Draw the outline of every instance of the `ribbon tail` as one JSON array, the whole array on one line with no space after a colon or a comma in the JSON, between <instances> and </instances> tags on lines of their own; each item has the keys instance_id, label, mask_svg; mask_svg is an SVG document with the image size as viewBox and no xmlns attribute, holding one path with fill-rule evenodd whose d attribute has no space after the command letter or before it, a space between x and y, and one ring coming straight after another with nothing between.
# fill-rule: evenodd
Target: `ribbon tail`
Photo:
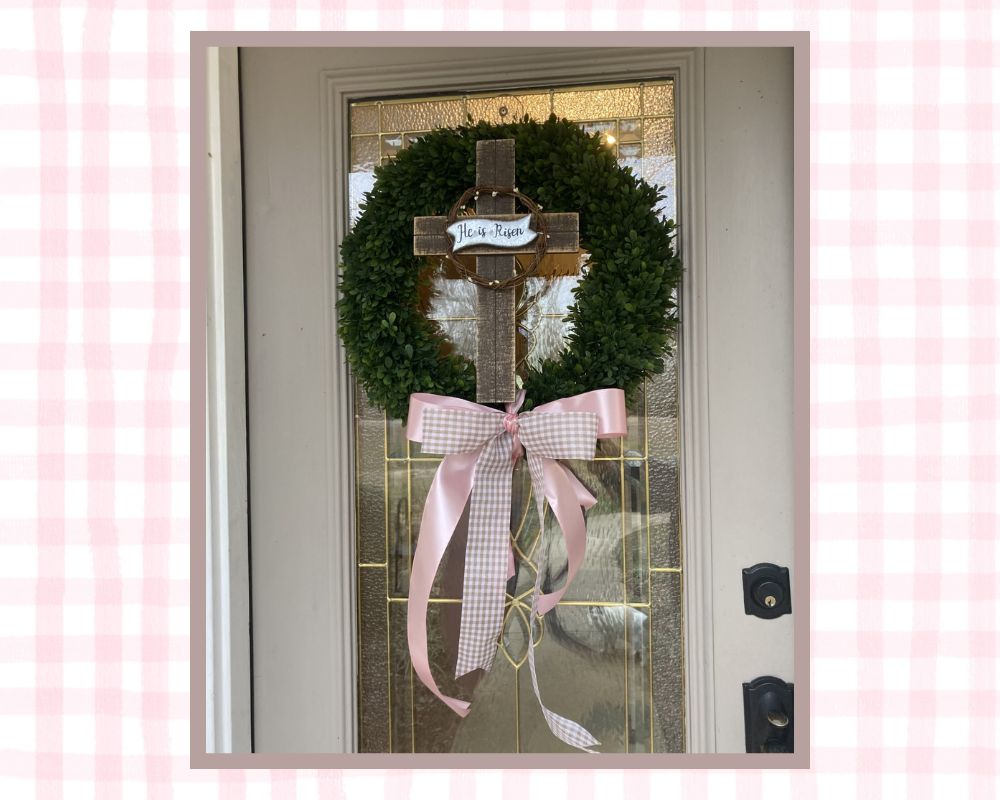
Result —
<instances>
[{"instance_id":1,"label":"ribbon tail","mask_svg":"<svg viewBox=\"0 0 1000 800\"><path fill-rule=\"evenodd\" d=\"M538 613L543 615L552 609L561 599L572 582L584 560L586 551L586 525L582 510L592 507L596 500L572 472L556 459L542 459L542 490L563 535L567 556L567 575L562 587L537 597Z\"/></svg>"},{"instance_id":2,"label":"ribbon tail","mask_svg":"<svg viewBox=\"0 0 1000 800\"><path fill-rule=\"evenodd\" d=\"M591 747L602 744L581 725L548 709L542 702L538 685L535 661L535 637L532 630L538 611L537 607L541 598L540 591L541 578L545 571L547 557L544 549L541 549L538 564L538 570L534 587L530 619L528 641L528 661L533 690L547 724L553 734L564 743L588 753L597 753Z\"/></svg>"},{"instance_id":3,"label":"ribbon tail","mask_svg":"<svg viewBox=\"0 0 1000 800\"><path fill-rule=\"evenodd\" d=\"M476 464L470 503L468 535L464 572L461 623L455 673L457 678L476 669L490 670L497 650L497 641L502 629L505 590L511 566L510 522L512 462L510 457L512 438L508 433L489 441L484 447Z\"/></svg>"},{"instance_id":4,"label":"ribbon tail","mask_svg":"<svg viewBox=\"0 0 1000 800\"><path fill-rule=\"evenodd\" d=\"M468 715L470 703L443 694L432 676L429 663L427 640L427 611L433 581L445 551L454 533L472 489L474 466L480 452L471 451L448 455L444 458L433 479L424 506L418 538L411 569L407 615L407 636L410 655L414 671L428 689L460 716Z\"/></svg>"}]
</instances>

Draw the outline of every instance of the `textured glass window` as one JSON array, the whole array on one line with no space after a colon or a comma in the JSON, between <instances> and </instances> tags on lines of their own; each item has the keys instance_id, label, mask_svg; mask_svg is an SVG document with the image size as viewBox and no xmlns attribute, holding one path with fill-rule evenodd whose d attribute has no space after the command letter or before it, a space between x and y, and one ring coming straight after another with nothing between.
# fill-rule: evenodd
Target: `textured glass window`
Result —
<instances>
[{"instance_id":1,"label":"textured glass window","mask_svg":"<svg viewBox=\"0 0 1000 800\"><path fill-rule=\"evenodd\" d=\"M602 742L602 752L682 752L685 726L679 491L678 373L675 353L662 375L647 383L629 408L629 434L621 440L600 441L596 461L568 463L599 501L587 514L587 558L562 602L536 625L536 659L541 691L548 707L583 724ZM406 641L406 604L410 567L424 499L439 459L423 455L405 439L401 422L373 408L355 386L360 748L362 752L560 752L573 750L552 736L535 701L525 666L530 596L538 547L548 549L549 579L556 584L566 561L560 534L550 523L543 542L523 458L515 469L512 520L518 569L508 594L500 652L491 671L452 678L461 608L463 533L461 525L436 580L428 617L429 650L434 674L444 693L475 700L470 715L461 719L429 693L411 671ZM459 125L467 116L499 123L527 115L540 120L555 112L600 135L625 167L666 190L658 213L676 219L673 83L659 81L625 85L526 90L518 93L357 102L351 105L350 222L373 183L373 168L436 127ZM563 318L589 254L547 256L541 276L527 280L518 295L518 365L522 371L561 351L569 331ZM475 288L435 260L432 289L423 307L458 351L473 359L476 342Z\"/></svg>"}]
</instances>

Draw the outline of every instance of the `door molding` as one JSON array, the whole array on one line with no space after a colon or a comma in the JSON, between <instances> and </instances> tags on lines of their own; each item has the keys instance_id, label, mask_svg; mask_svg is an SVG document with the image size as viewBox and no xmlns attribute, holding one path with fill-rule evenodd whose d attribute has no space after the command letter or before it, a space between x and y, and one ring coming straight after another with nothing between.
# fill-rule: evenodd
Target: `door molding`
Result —
<instances>
[{"instance_id":1,"label":"door molding","mask_svg":"<svg viewBox=\"0 0 1000 800\"><path fill-rule=\"evenodd\" d=\"M443 57L440 62L409 66L324 70L319 75L321 122L320 147L323 189L323 252L327 270L328 341L332 343L327 379L330 402L330 423L327 445L330 517L349 536L336 536L328 555L340 594L330 599L339 612L340 648L334 651L332 680L340 687L339 739L357 749L355 574L354 420L352 403L333 403L332 398L350 397L351 385L347 359L337 334L337 275L339 246L346 232L349 163L348 103L377 95L513 90L538 85L540 74L549 85L674 78L678 124L679 244L685 270L681 301L681 478L686 728L688 753L715 752L715 699L713 629L707 355L708 338L704 161L704 50L700 48L542 48L528 65L521 54L465 58Z\"/></svg>"},{"instance_id":2,"label":"door molding","mask_svg":"<svg viewBox=\"0 0 1000 800\"><path fill-rule=\"evenodd\" d=\"M207 51L208 146L209 234L210 249L206 314L207 373L206 412L207 427L206 558L206 751L244 754L251 752L251 692L248 480L245 353L243 219L238 52L234 47L209 47Z\"/></svg>"}]
</instances>

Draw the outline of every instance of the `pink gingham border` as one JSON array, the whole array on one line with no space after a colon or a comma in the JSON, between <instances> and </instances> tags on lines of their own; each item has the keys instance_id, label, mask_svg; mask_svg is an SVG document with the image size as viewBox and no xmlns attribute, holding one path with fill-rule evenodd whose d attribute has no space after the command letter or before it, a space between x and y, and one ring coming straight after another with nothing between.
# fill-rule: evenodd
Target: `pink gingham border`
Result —
<instances>
[{"instance_id":1,"label":"pink gingham border","mask_svg":"<svg viewBox=\"0 0 1000 800\"><path fill-rule=\"evenodd\" d=\"M305 3L44 3L0 8L0 658L0 797L209 797L384 796L589 798L598 796L771 797L995 797L998 790L998 416L997 107L999 16L987 3L706 3L670 9L655 1L595 4L395 2ZM813 751L810 771L224 771L189 770L189 453L188 32L201 29L379 29L406 29L811 30L812 162L811 395Z\"/></svg>"}]
</instances>

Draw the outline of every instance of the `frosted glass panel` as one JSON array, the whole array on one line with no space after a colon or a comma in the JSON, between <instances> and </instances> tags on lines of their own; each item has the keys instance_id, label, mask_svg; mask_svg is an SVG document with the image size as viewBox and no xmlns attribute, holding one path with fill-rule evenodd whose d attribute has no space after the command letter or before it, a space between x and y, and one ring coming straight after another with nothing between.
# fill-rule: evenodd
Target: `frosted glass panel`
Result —
<instances>
[{"instance_id":1,"label":"frosted glass panel","mask_svg":"<svg viewBox=\"0 0 1000 800\"><path fill-rule=\"evenodd\" d=\"M647 116L660 115L674 117L674 88L672 82L653 82L644 85L644 111Z\"/></svg>"},{"instance_id":2,"label":"frosted glass panel","mask_svg":"<svg viewBox=\"0 0 1000 800\"><path fill-rule=\"evenodd\" d=\"M499 123L522 119L526 115L534 119L543 120L551 113L551 98L549 92L544 93L516 95L503 95L487 97L470 97L467 102L468 113L477 121L481 120L493 123Z\"/></svg>"},{"instance_id":3,"label":"frosted glass panel","mask_svg":"<svg viewBox=\"0 0 1000 800\"><path fill-rule=\"evenodd\" d=\"M427 131L435 128L459 125L464 119L464 104L462 100L448 99L450 100L410 102L393 102L381 104L381 131L393 131L401 133L407 131Z\"/></svg>"},{"instance_id":4,"label":"frosted glass panel","mask_svg":"<svg viewBox=\"0 0 1000 800\"><path fill-rule=\"evenodd\" d=\"M676 752L684 750L683 614L681 581L677 359L670 356L663 371L630 400L627 437L600 442L596 461L568 464L599 500L588 513L588 547L585 562L562 602L534 626L540 686L547 705L590 728L606 752ZM539 711L525 666L528 600L541 550L546 552L548 581L558 581L567 561L559 531L548 520L543 537L523 459L514 470L511 518L517 572L509 584L500 649L491 672L453 679L460 614L465 532L461 523L434 584L427 629L433 671L444 692L475 701L471 715L461 719L431 695L411 671L406 641L406 608L410 566L424 500L439 461L406 441L401 422L375 411L356 386L359 627L361 749L367 752L566 752L571 750L552 736ZM676 206L673 84L662 81L616 86L533 89L512 93L359 102L351 105L350 222L374 183L373 168L410 146L432 127L460 125L470 113L475 121L510 122L527 115L541 121L554 112L599 135L623 165L666 191L659 213L674 219ZM527 280L517 294L518 370L532 369L561 351L571 330L564 317L574 300L572 291L588 268L588 253L546 256L539 275ZM476 288L438 260L428 260L432 281L422 307L456 351L473 360L476 349Z\"/></svg>"},{"instance_id":5,"label":"frosted glass panel","mask_svg":"<svg viewBox=\"0 0 1000 800\"><path fill-rule=\"evenodd\" d=\"M642 88L637 85L620 88L565 91L555 91L553 101L553 111L560 117L583 120L595 120L641 116L643 112L642 103Z\"/></svg>"},{"instance_id":6,"label":"frosted glass panel","mask_svg":"<svg viewBox=\"0 0 1000 800\"><path fill-rule=\"evenodd\" d=\"M378 165L380 157L379 136L356 136L351 138L351 170L356 173L370 172Z\"/></svg>"},{"instance_id":7,"label":"frosted glass panel","mask_svg":"<svg viewBox=\"0 0 1000 800\"><path fill-rule=\"evenodd\" d=\"M365 104L354 104L351 109L350 116L350 123L351 133L355 135L367 133L377 133L379 130L379 110L378 106Z\"/></svg>"}]
</instances>

